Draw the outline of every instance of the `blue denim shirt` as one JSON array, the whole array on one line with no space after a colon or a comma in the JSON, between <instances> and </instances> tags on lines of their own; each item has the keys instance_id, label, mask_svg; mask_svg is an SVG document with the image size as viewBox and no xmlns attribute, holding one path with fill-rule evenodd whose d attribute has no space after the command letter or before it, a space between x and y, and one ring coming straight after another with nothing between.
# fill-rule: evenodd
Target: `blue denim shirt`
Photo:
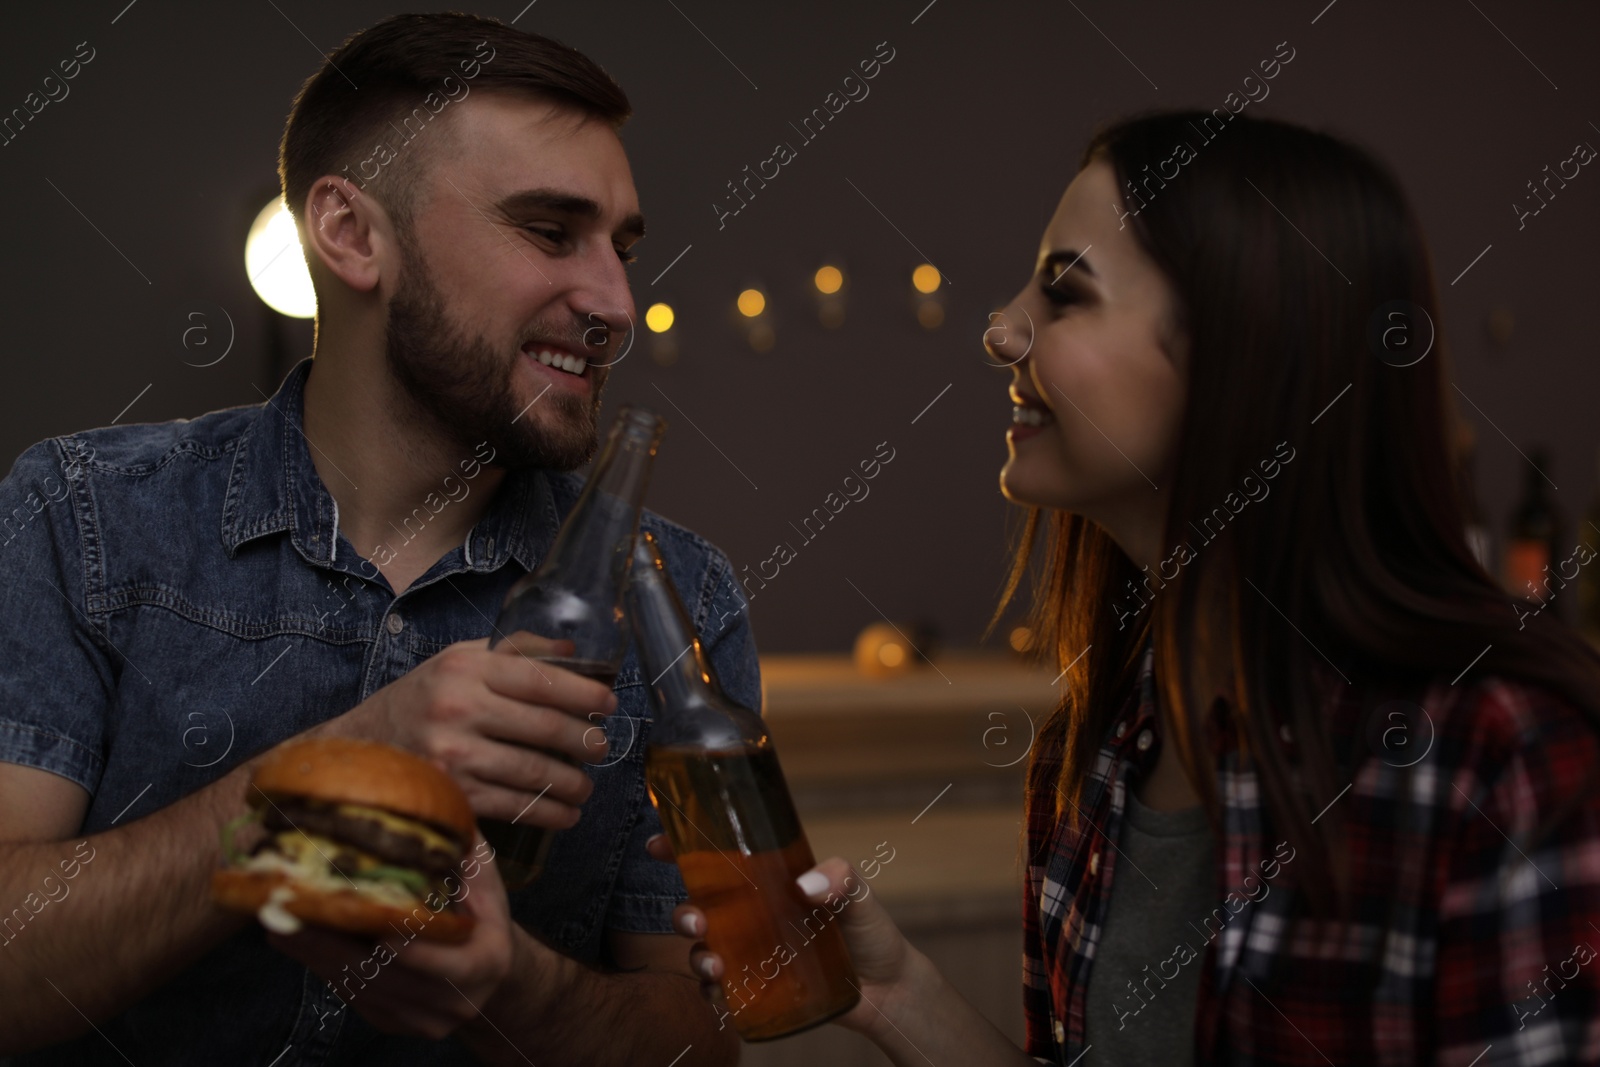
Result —
<instances>
[{"instance_id":1,"label":"blue denim shirt","mask_svg":"<svg viewBox=\"0 0 1600 1067\"><path fill-rule=\"evenodd\" d=\"M79 783L92 797L80 834L128 825L221 777L246 758L349 709L452 643L484 637L511 583L537 565L582 486L577 475L539 471L509 472L470 535L399 596L339 530L336 504L314 468L300 423L306 359L267 404L217 411L192 420L99 429L41 443L24 453L0 487L0 644L7 652L0 683L0 760L42 769ZM267 947L254 923L123 1013L78 1040L15 1059L16 1064L116 1063L297 1064L451 1064L475 1062L457 1042L397 1038L377 1032L302 965ZM659 829L642 773L651 716L632 647L615 684L620 705L604 726L612 749L577 825L558 836L542 879L511 897L513 917L548 943L581 961L600 963L607 931L670 932L669 913L686 895L675 867L648 858L643 841ZM729 697L753 709L760 706L759 670L742 594L725 555L695 534L647 512L642 527L654 532ZM455 489L433 494L389 544L396 550L417 525L476 489L465 465ZM70 895L28 921L72 924ZM117 878L89 862L78 878ZM129 924L146 902L128 901Z\"/></svg>"}]
</instances>

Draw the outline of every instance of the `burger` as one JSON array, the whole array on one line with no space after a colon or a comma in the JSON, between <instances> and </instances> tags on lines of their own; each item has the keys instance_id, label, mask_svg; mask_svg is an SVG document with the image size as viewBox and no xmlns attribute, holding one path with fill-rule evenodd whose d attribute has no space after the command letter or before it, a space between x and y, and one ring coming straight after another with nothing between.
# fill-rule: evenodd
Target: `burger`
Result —
<instances>
[{"instance_id":1,"label":"burger","mask_svg":"<svg viewBox=\"0 0 1600 1067\"><path fill-rule=\"evenodd\" d=\"M249 794L251 810L223 828L224 868L213 873L212 897L226 909L256 915L268 929L291 934L303 922L378 938L394 933L436 941L466 941L476 920L460 908L448 886L474 836L475 820L466 796L449 776L429 762L389 745L339 738L319 738L289 743L272 752L256 771ZM239 836L253 832L256 839L247 849L238 845Z\"/></svg>"}]
</instances>

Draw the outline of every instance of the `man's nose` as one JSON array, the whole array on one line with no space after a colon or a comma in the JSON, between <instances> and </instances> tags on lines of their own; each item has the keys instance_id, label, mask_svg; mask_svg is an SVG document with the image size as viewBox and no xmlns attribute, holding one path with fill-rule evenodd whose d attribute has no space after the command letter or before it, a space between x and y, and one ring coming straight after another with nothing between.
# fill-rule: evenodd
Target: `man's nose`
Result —
<instances>
[{"instance_id":1,"label":"man's nose","mask_svg":"<svg viewBox=\"0 0 1600 1067\"><path fill-rule=\"evenodd\" d=\"M571 299L571 305L583 324L582 345L592 351L603 350L625 335L633 327L634 309L631 292L622 261L609 245L602 251L598 251Z\"/></svg>"}]
</instances>

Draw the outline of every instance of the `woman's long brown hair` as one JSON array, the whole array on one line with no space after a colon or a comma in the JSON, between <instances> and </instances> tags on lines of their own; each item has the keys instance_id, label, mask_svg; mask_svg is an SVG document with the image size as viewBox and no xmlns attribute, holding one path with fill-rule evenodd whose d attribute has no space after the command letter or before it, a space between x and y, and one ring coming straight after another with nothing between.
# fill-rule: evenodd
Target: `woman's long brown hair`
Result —
<instances>
[{"instance_id":1,"label":"woman's long brown hair","mask_svg":"<svg viewBox=\"0 0 1600 1067\"><path fill-rule=\"evenodd\" d=\"M1442 323L1425 241L1397 181L1372 156L1333 137L1289 124L1234 115L1223 127L1209 113L1162 113L1126 120L1096 135L1082 160L1110 162L1125 202L1113 206L1174 289L1188 353L1187 400L1174 469L1161 566L1142 572L1100 527L1076 514L1033 511L1026 516L1000 611L1032 574L1031 630L1065 671L1062 701L1040 731L1029 778L1030 802L1074 800L1134 676L1140 649L1153 640L1157 689L1183 763L1217 826L1221 806L1203 725L1222 677L1232 676L1229 713L1258 774L1269 824L1307 859L1297 879L1318 914L1339 910L1344 871L1337 813L1314 828L1311 820L1350 782L1354 764L1370 752L1364 738L1332 738L1317 680L1324 659L1359 688L1501 674L1553 690L1600 728L1600 654L1547 611L1520 626L1512 601L1475 560L1466 541L1455 454L1453 385L1442 343L1407 366ZM1045 782L1037 772L1042 753L1060 754L1060 778ZM1262 469L1282 448L1294 455L1268 482ZM1286 725L1295 742L1293 761L1280 735Z\"/></svg>"}]
</instances>

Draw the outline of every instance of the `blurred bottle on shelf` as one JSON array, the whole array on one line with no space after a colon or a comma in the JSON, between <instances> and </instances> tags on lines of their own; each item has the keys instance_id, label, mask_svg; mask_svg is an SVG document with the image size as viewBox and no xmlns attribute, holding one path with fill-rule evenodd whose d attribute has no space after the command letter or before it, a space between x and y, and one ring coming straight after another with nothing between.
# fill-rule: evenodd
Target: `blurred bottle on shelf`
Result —
<instances>
[{"instance_id":1,"label":"blurred bottle on shelf","mask_svg":"<svg viewBox=\"0 0 1600 1067\"><path fill-rule=\"evenodd\" d=\"M1492 549L1491 534L1479 507L1476 470L1476 435L1470 423L1463 420L1459 424L1457 443L1458 459L1456 470L1458 494L1461 502L1465 537L1469 548L1480 567L1487 573L1492 573Z\"/></svg>"},{"instance_id":2,"label":"blurred bottle on shelf","mask_svg":"<svg viewBox=\"0 0 1600 1067\"><path fill-rule=\"evenodd\" d=\"M1600 644L1600 559L1591 559L1580 568L1577 584L1578 624L1580 630L1592 641ZM1576 541L1594 555L1600 555L1600 483L1597 483L1596 495L1583 521L1579 526ZM1597 471L1600 471L1600 453L1597 453Z\"/></svg>"},{"instance_id":3,"label":"blurred bottle on shelf","mask_svg":"<svg viewBox=\"0 0 1600 1067\"><path fill-rule=\"evenodd\" d=\"M1559 579L1552 580L1551 575L1560 556L1560 520L1548 492L1551 457L1548 447L1538 446L1530 450L1522 497L1512 517L1505 553L1504 579L1507 590L1513 595L1546 606L1560 616L1564 600L1551 597L1560 588Z\"/></svg>"}]
</instances>

